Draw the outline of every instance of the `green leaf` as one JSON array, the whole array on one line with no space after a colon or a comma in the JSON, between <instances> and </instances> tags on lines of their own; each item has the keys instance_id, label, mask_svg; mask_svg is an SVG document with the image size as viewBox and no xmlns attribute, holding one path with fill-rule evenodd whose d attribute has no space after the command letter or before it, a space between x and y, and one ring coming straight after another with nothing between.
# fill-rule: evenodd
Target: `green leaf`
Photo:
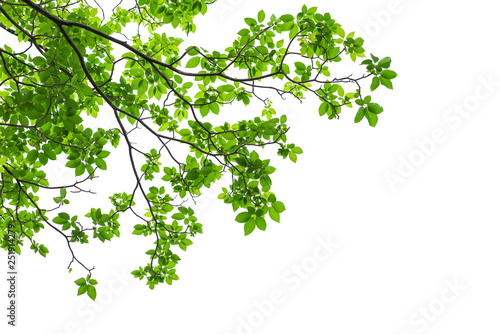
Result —
<instances>
[{"instance_id":1,"label":"green leaf","mask_svg":"<svg viewBox=\"0 0 500 334\"><path fill-rule=\"evenodd\" d=\"M84 164L82 163L78 165L75 171L75 176L79 176L83 174L85 172L85 168L86 169Z\"/></svg>"},{"instance_id":2,"label":"green leaf","mask_svg":"<svg viewBox=\"0 0 500 334\"><path fill-rule=\"evenodd\" d=\"M373 77L372 82L370 87L371 91L373 91L380 85L380 81L378 77Z\"/></svg>"},{"instance_id":3,"label":"green leaf","mask_svg":"<svg viewBox=\"0 0 500 334\"><path fill-rule=\"evenodd\" d=\"M297 34L299 30L299 28L295 23L290 31L289 36L290 40L292 40Z\"/></svg>"},{"instance_id":4,"label":"green leaf","mask_svg":"<svg viewBox=\"0 0 500 334\"><path fill-rule=\"evenodd\" d=\"M86 285L86 281L85 278L81 277L83 278L80 278L74 281L75 283L76 284L80 286L84 285L85 283Z\"/></svg>"},{"instance_id":5,"label":"green leaf","mask_svg":"<svg viewBox=\"0 0 500 334\"><path fill-rule=\"evenodd\" d=\"M330 106L327 102L323 102L320 106L319 109L319 115L322 116L326 113L327 113L328 110Z\"/></svg>"},{"instance_id":6,"label":"green leaf","mask_svg":"<svg viewBox=\"0 0 500 334\"><path fill-rule=\"evenodd\" d=\"M251 218L251 214L248 212L242 212L238 214L235 219L237 222L242 223L247 221Z\"/></svg>"},{"instance_id":7,"label":"green leaf","mask_svg":"<svg viewBox=\"0 0 500 334\"><path fill-rule=\"evenodd\" d=\"M265 14L264 10L260 10L262 11L259 11L258 15L258 19L259 23L262 23L263 22L265 18Z\"/></svg>"},{"instance_id":8,"label":"green leaf","mask_svg":"<svg viewBox=\"0 0 500 334\"><path fill-rule=\"evenodd\" d=\"M211 103L210 105L210 109L214 114L218 114L220 110L220 108L218 104L216 103Z\"/></svg>"},{"instance_id":9,"label":"green leaf","mask_svg":"<svg viewBox=\"0 0 500 334\"><path fill-rule=\"evenodd\" d=\"M84 84L80 84L78 87L78 91L79 90L84 94L82 95L91 96L93 95L93 91L92 88Z\"/></svg>"},{"instance_id":10,"label":"green leaf","mask_svg":"<svg viewBox=\"0 0 500 334\"><path fill-rule=\"evenodd\" d=\"M30 162L34 163L38 157L39 154L37 150L31 150L27 155L26 159Z\"/></svg>"},{"instance_id":11,"label":"green leaf","mask_svg":"<svg viewBox=\"0 0 500 334\"><path fill-rule=\"evenodd\" d=\"M295 18L294 16L289 14L285 14L280 17L281 20L285 22L293 21Z\"/></svg>"},{"instance_id":12,"label":"green leaf","mask_svg":"<svg viewBox=\"0 0 500 334\"><path fill-rule=\"evenodd\" d=\"M256 224L259 229L263 231L265 231L267 226L265 219L261 217L257 217L256 220Z\"/></svg>"},{"instance_id":13,"label":"green leaf","mask_svg":"<svg viewBox=\"0 0 500 334\"><path fill-rule=\"evenodd\" d=\"M185 218L185 215L181 213L176 213L172 215L172 219L179 220L181 220Z\"/></svg>"},{"instance_id":14,"label":"green leaf","mask_svg":"<svg viewBox=\"0 0 500 334\"><path fill-rule=\"evenodd\" d=\"M280 221L280 214L272 207L270 207L269 210L269 214L270 218L279 223Z\"/></svg>"},{"instance_id":15,"label":"green leaf","mask_svg":"<svg viewBox=\"0 0 500 334\"><path fill-rule=\"evenodd\" d=\"M130 72L133 76L138 77L142 77L140 78L144 77L144 70L141 68L133 68L129 70L131 71Z\"/></svg>"},{"instance_id":16,"label":"green leaf","mask_svg":"<svg viewBox=\"0 0 500 334\"><path fill-rule=\"evenodd\" d=\"M238 35L243 36L245 36L249 34L250 32L250 30L246 28L242 29L238 32Z\"/></svg>"},{"instance_id":17,"label":"green leaf","mask_svg":"<svg viewBox=\"0 0 500 334\"><path fill-rule=\"evenodd\" d=\"M66 219L64 219L60 217L55 217L53 220L54 223L59 224L65 224L69 221Z\"/></svg>"},{"instance_id":18,"label":"green leaf","mask_svg":"<svg viewBox=\"0 0 500 334\"><path fill-rule=\"evenodd\" d=\"M185 136L191 135L191 131L188 129L183 129L179 131L179 134L184 137Z\"/></svg>"},{"instance_id":19,"label":"green leaf","mask_svg":"<svg viewBox=\"0 0 500 334\"><path fill-rule=\"evenodd\" d=\"M184 239L181 241L184 245L188 246L193 244L193 242L189 239Z\"/></svg>"},{"instance_id":20,"label":"green leaf","mask_svg":"<svg viewBox=\"0 0 500 334\"><path fill-rule=\"evenodd\" d=\"M247 163L246 159L240 158L234 158L234 161L238 163L240 165L244 167L248 166L247 165Z\"/></svg>"},{"instance_id":21,"label":"green leaf","mask_svg":"<svg viewBox=\"0 0 500 334\"><path fill-rule=\"evenodd\" d=\"M257 25L257 21L255 19L251 18L245 18L244 21L250 26Z\"/></svg>"},{"instance_id":22,"label":"green leaf","mask_svg":"<svg viewBox=\"0 0 500 334\"><path fill-rule=\"evenodd\" d=\"M40 66L44 64L45 64L45 58L38 56L33 58L33 63L38 66Z\"/></svg>"},{"instance_id":23,"label":"green leaf","mask_svg":"<svg viewBox=\"0 0 500 334\"><path fill-rule=\"evenodd\" d=\"M265 168L265 173L267 174L271 174L275 172L276 170L276 168L271 166L269 166Z\"/></svg>"},{"instance_id":24,"label":"green leaf","mask_svg":"<svg viewBox=\"0 0 500 334\"><path fill-rule=\"evenodd\" d=\"M383 85L389 89L393 89L393 86L391 81L390 80L383 77L380 77L380 81L382 85Z\"/></svg>"},{"instance_id":25,"label":"green leaf","mask_svg":"<svg viewBox=\"0 0 500 334\"><path fill-rule=\"evenodd\" d=\"M244 230L245 236L250 234L251 233L252 233L256 226L256 221L253 219L249 219L249 220L245 222L244 226Z\"/></svg>"},{"instance_id":26,"label":"green leaf","mask_svg":"<svg viewBox=\"0 0 500 334\"><path fill-rule=\"evenodd\" d=\"M289 153L290 160L294 162L295 164L297 160L297 156L295 152L291 151Z\"/></svg>"},{"instance_id":27,"label":"green leaf","mask_svg":"<svg viewBox=\"0 0 500 334\"><path fill-rule=\"evenodd\" d=\"M318 8L319 7L312 7L307 10L307 14L312 15L310 14L315 14Z\"/></svg>"},{"instance_id":28,"label":"green leaf","mask_svg":"<svg viewBox=\"0 0 500 334\"><path fill-rule=\"evenodd\" d=\"M186 68L193 68L197 67L200 62L200 57L195 57L191 58L188 62L187 61Z\"/></svg>"},{"instance_id":29,"label":"green leaf","mask_svg":"<svg viewBox=\"0 0 500 334\"><path fill-rule=\"evenodd\" d=\"M233 85L229 84L225 85L219 86L218 90L222 92L230 92L234 90L236 88Z\"/></svg>"},{"instance_id":30,"label":"green leaf","mask_svg":"<svg viewBox=\"0 0 500 334\"><path fill-rule=\"evenodd\" d=\"M96 164L99 168L103 170L107 170L107 166L106 162L102 159L101 158L97 158L96 160Z\"/></svg>"},{"instance_id":31,"label":"green leaf","mask_svg":"<svg viewBox=\"0 0 500 334\"><path fill-rule=\"evenodd\" d=\"M71 160L66 163L66 166L70 168L74 168L78 167L81 163L81 161L79 160Z\"/></svg>"},{"instance_id":32,"label":"green leaf","mask_svg":"<svg viewBox=\"0 0 500 334\"><path fill-rule=\"evenodd\" d=\"M209 113L211 109L210 109L209 105L204 105L203 106L202 105L200 109L200 113L204 118Z\"/></svg>"},{"instance_id":33,"label":"green leaf","mask_svg":"<svg viewBox=\"0 0 500 334\"><path fill-rule=\"evenodd\" d=\"M389 68L391 63L391 59L390 57L386 57L384 58L378 62L378 66L379 65L384 68Z\"/></svg>"},{"instance_id":34,"label":"green leaf","mask_svg":"<svg viewBox=\"0 0 500 334\"><path fill-rule=\"evenodd\" d=\"M198 178L199 174L198 170L192 169L194 170L190 170L185 177L188 180L196 180Z\"/></svg>"},{"instance_id":35,"label":"green leaf","mask_svg":"<svg viewBox=\"0 0 500 334\"><path fill-rule=\"evenodd\" d=\"M79 287L77 296L81 295L87 292L88 287L85 283L84 285L82 285Z\"/></svg>"},{"instance_id":36,"label":"green leaf","mask_svg":"<svg viewBox=\"0 0 500 334\"><path fill-rule=\"evenodd\" d=\"M361 37L359 37L355 39L354 44L355 47L359 47L362 46L362 45L364 41Z\"/></svg>"},{"instance_id":37,"label":"green leaf","mask_svg":"<svg viewBox=\"0 0 500 334\"><path fill-rule=\"evenodd\" d=\"M359 108L354 120L355 123L359 123L363 118L365 115L365 109L362 107Z\"/></svg>"},{"instance_id":38,"label":"green leaf","mask_svg":"<svg viewBox=\"0 0 500 334\"><path fill-rule=\"evenodd\" d=\"M143 79L140 79L138 86L138 94L141 95L147 92L149 86L147 80Z\"/></svg>"},{"instance_id":39,"label":"green leaf","mask_svg":"<svg viewBox=\"0 0 500 334\"><path fill-rule=\"evenodd\" d=\"M301 62L295 62L295 67L296 65L297 69L301 70L305 70L306 68L305 64Z\"/></svg>"},{"instance_id":40,"label":"green leaf","mask_svg":"<svg viewBox=\"0 0 500 334\"><path fill-rule=\"evenodd\" d=\"M95 301L96 295L96 288L92 285L88 285L87 292L87 294L91 299Z\"/></svg>"},{"instance_id":41,"label":"green leaf","mask_svg":"<svg viewBox=\"0 0 500 334\"><path fill-rule=\"evenodd\" d=\"M369 103L368 106L368 110L372 113L377 114L381 114L379 113L383 112L383 109L379 104L375 103Z\"/></svg>"},{"instance_id":42,"label":"green leaf","mask_svg":"<svg viewBox=\"0 0 500 334\"><path fill-rule=\"evenodd\" d=\"M377 114L372 113L368 111L364 113L368 121L370 126L375 127L378 121L378 117Z\"/></svg>"},{"instance_id":43,"label":"green leaf","mask_svg":"<svg viewBox=\"0 0 500 334\"><path fill-rule=\"evenodd\" d=\"M397 73L391 70L384 70L381 72L381 76L386 79L390 79L389 80L397 77Z\"/></svg>"},{"instance_id":44,"label":"green leaf","mask_svg":"<svg viewBox=\"0 0 500 334\"><path fill-rule=\"evenodd\" d=\"M48 158L52 160L56 160L57 157L53 150L53 149L50 144L46 144L42 146L42 149L44 153Z\"/></svg>"},{"instance_id":45,"label":"green leaf","mask_svg":"<svg viewBox=\"0 0 500 334\"><path fill-rule=\"evenodd\" d=\"M281 213L285 211L285 207L283 203L281 201L277 201L272 204L272 208L273 208L279 213Z\"/></svg>"},{"instance_id":46,"label":"green leaf","mask_svg":"<svg viewBox=\"0 0 500 334\"><path fill-rule=\"evenodd\" d=\"M97 157L104 159L105 158L109 156L110 154L110 152L108 151L101 151L98 155L97 153Z\"/></svg>"},{"instance_id":47,"label":"green leaf","mask_svg":"<svg viewBox=\"0 0 500 334\"><path fill-rule=\"evenodd\" d=\"M58 213L58 216L65 220L69 220L70 218L69 214L65 212L62 212Z\"/></svg>"},{"instance_id":48,"label":"green leaf","mask_svg":"<svg viewBox=\"0 0 500 334\"><path fill-rule=\"evenodd\" d=\"M165 85L161 83L158 83L157 87L161 94L167 94L168 92L168 91Z\"/></svg>"}]
</instances>

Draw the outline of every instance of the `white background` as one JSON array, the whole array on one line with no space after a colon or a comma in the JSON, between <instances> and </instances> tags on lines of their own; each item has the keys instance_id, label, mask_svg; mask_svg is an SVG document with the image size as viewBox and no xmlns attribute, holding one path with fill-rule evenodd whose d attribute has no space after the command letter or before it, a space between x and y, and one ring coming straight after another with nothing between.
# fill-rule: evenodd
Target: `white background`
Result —
<instances>
[{"instance_id":1,"label":"white background","mask_svg":"<svg viewBox=\"0 0 500 334\"><path fill-rule=\"evenodd\" d=\"M51 249L46 260L25 248L20 259L18 328L7 327L5 314L0 329L1 333L84 334L151 332L220 334L281 333L407 334L422 333L499 333L500 294L498 189L500 185L499 132L500 75L498 34L500 30L495 3L484 0L451 2L364 0L338 1L315 0L307 6L319 6L318 12L328 12L349 32L353 30L366 36L365 50L381 57L390 56L398 78L394 80L394 92L381 87L372 96L385 109L375 130L366 123L353 124L355 110L345 109L337 121L318 117L319 102L310 96L302 105L290 100L274 104L278 112L289 114L291 129L288 138L304 149L296 164L275 157L271 163L279 169L273 176L273 189L287 207L280 224L270 223L266 232L257 231L244 238L242 225L235 222L232 209L215 198L219 192L207 196L197 212L205 234L197 236L177 267L180 280L172 286L160 285L153 291L127 273L145 263L149 241L130 234L135 220L122 220L122 237L104 245L94 241L91 247L77 248L80 259L97 268L94 273L99 282L97 303L84 296L76 297L77 288L73 281L84 274L77 266L71 275L65 270L71 256L60 238L47 230L38 238ZM182 45L200 45L212 50L228 47L244 23L244 17L256 17L259 10L279 15L298 12L304 1L220 1L203 17L196 18L198 33ZM124 191L130 174L124 163L114 159L107 165L114 173L98 180L107 187L119 181ZM3 306L7 303L5 279L0 285ZM338 246L328 253L324 245L332 242ZM392 187L386 177L398 177Z\"/></svg>"}]
</instances>

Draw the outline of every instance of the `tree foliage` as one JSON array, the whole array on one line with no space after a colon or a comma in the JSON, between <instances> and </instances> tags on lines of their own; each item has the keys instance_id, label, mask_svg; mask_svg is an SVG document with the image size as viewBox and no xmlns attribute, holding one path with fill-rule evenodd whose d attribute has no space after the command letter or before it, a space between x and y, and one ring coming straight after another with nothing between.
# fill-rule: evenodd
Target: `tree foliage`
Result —
<instances>
[{"instance_id":1,"label":"tree foliage","mask_svg":"<svg viewBox=\"0 0 500 334\"><path fill-rule=\"evenodd\" d=\"M146 251L148 261L131 274L146 281L152 290L157 283L177 281L176 266L180 259L177 253L193 243L192 238L203 230L189 202L227 173L231 176L231 184L218 198L231 205L246 236L256 229L265 230L269 221L279 221L285 206L271 190L274 169L270 160L259 157L259 150L267 146L275 146L278 156L295 161L303 149L287 141L287 117L278 117L267 94L284 99L289 96L301 101L307 94L320 100L318 113L330 119L337 118L342 109L355 107L354 122L365 120L374 127L383 108L372 100L369 94L381 85L391 89L396 73L390 69L391 58L364 57L363 39L345 31L330 15L305 6L295 15L267 15L263 10L245 20L245 28L238 31L232 44L222 51L211 51L201 46L185 46L182 39L169 36L172 29L180 29L188 34L197 31L192 18L206 12L212 3L204 0L133 0L128 7L120 1L109 13L82 0L33 2L29 0L0 1L0 28L17 38L19 44L0 47L0 224L1 246L6 250L12 241L18 254L25 243L45 258L50 249L35 240L40 229L50 228L67 242L71 257L69 269L77 262L86 272L86 276L76 280L79 293L95 299L97 281L91 277L93 269L81 262L73 251L72 244L89 244L89 238L107 242L120 235L120 215L130 212L138 219L132 234L151 238L152 248ZM84 216L73 215L66 209L70 203L68 192L89 193L87 184L107 168L106 161L120 144L128 151L128 169L136 184L129 192L109 193L109 203L89 210ZM227 121L209 122L228 103L244 108L252 103L252 109L261 107L262 115L231 124ZM48 179L44 168L58 159L75 175L73 183L59 185ZM343 61L360 63L360 75L334 76L334 65ZM114 124L106 128L91 128L89 119L98 117L101 112L114 117ZM9 224L14 226L15 240L9 240L6 230ZM41 198L53 198L53 206L42 205ZM188 149L188 154L180 154L182 146Z\"/></svg>"}]
</instances>

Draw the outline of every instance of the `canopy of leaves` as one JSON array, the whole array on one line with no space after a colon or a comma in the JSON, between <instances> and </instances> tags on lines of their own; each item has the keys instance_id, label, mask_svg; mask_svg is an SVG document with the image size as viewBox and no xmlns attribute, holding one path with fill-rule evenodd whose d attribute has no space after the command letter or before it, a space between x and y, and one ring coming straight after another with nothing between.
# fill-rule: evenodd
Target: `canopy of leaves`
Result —
<instances>
[{"instance_id":1,"label":"canopy of leaves","mask_svg":"<svg viewBox=\"0 0 500 334\"><path fill-rule=\"evenodd\" d=\"M234 41L223 50L211 51L199 46L184 46L182 39L169 36L168 31L180 29L188 34L196 31L194 17L207 11L212 3L204 0L137 0L125 9L121 2L109 12L80 0L70 2L60 0L36 3L29 0L0 1L0 26L5 34L13 34L19 43L0 47L0 234L2 247L20 253L25 241L33 251L45 256L50 250L36 241L37 232L47 227L66 240L72 258L68 268L77 262L86 272L86 276L76 280L78 292L95 300L97 280L91 278L93 269L81 262L73 251L72 243L88 244L90 238L106 242L120 236L120 214L130 212L138 219L132 234L152 239L152 247L146 251L148 261L131 274L146 281L152 290L158 283L171 283L178 278L175 268L180 259L177 253L193 243L192 238L202 231L202 225L186 201L198 196L226 173L231 176L232 183L218 197L231 206L246 236L256 229L265 230L270 219L278 223L285 206L271 190L273 168L270 160L261 158L258 151L267 146L276 147L278 156L295 161L303 149L287 141L287 116L277 117L267 93L283 99L289 96L301 101L307 94L320 100L318 113L330 119L337 118L342 109L359 105L353 115L356 123L364 119L374 127L383 108L364 91L374 91L381 85L391 89L396 73L390 69L391 59L372 56L359 64L362 70L359 75L333 76L333 66L342 61L355 62L364 57L363 39L345 31L330 15L305 6L295 15L269 16L262 10L252 18L245 18L244 28L235 33ZM106 159L121 144L128 152L128 168L136 186L126 192L109 193L109 203L89 210L84 216L73 215L65 210L70 201L67 192L91 192L85 187L103 170L107 170ZM211 114L217 115L226 104L247 106L261 105L262 115L231 124L225 120L215 124L207 121ZM62 161L75 177L73 183L58 185L48 178L43 168L57 160ZM111 127L92 129L87 121L105 112L115 120ZM40 197L54 199L53 207L41 206ZM145 149L140 141L143 137L156 144ZM180 155L178 147L187 147L189 154Z\"/></svg>"}]
</instances>

